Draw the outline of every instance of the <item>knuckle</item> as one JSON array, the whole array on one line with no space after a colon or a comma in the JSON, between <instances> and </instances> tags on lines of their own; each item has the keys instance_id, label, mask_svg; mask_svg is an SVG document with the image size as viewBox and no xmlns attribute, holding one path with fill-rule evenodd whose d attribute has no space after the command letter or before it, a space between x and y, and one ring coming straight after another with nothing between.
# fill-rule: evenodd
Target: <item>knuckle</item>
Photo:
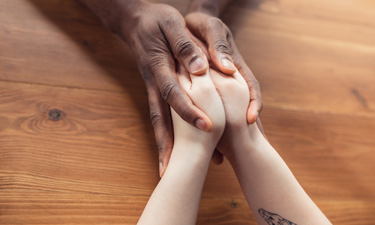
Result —
<instances>
[{"instance_id":1,"label":"knuckle","mask_svg":"<svg viewBox=\"0 0 375 225\"><path fill-rule=\"evenodd\" d=\"M214 42L214 46L213 46L215 50L219 52L227 55L231 55L232 52L229 46L228 47L228 42L225 40L218 40Z\"/></svg>"},{"instance_id":2,"label":"knuckle","mask_svg":"<svg viewBox=\"0 0 375 225\"><path fill-rule=\"evenodd\" d=\"M167 28L175 27L177 25L181 22L182 18L179 14L180 13L176 12L173 8L168 8L167 13L163 21L163 25Z\"/></svg>"},{"instance_id":3,"label":"knuckle","mask_svg":"<svg viewBox=\"0 0 375 225\"><path fill-rule=\"evenodd\" d=\"M150 55L141 58L140 63L141 71L147 71L147 73L150 73L150 71L153 71L165 64L165 61L162 56L161 58L159 54L150 53Z\"/></svg>"},{"instance_id":4,"label":"knuckle","mask_svg":"<svg viewBox=\"0 0 375 225\"><path fill-rule=\"evenodd\" d=\"M211 17L208 22L208 25L210 29L215 30L221 30L226 27L225 26L221 19L216 17Z\"/></svg>"},{"instance_id":5,"label":"knuckle","mask_svg":"<svg viewBox=\"0 0 375 225\"><path fill-rule=\"evenodd\" d=\"M162 117L162 114L160 112L153 110L150 111L150 116L151 122L155 130L156 129L157 129L160 125Z\"/></svg>"},{"instance_id":6,"label":"knuckle","mask_svg":"<svg viewBox=\"0 0 375 225\"><path fill-rule=\"evenodd\" d=\"M146 71L141 71L140 74L141 72L141 76L144 81L144 82L148 82L150 79L150 73L149 72L145 70Z\"/></svg>"},{"instance_id":7,"label":"knuckle","mask_svg":"<svg viewBox=\"0 0 375 225\"><path fill-rule=\"evenodd\" d=\"M206 96L207 98L211 98L216 94L216 90L215 86L209 84L201 83L198 86L197 84L197 88L193 89L195 97L196 96ZM222 85L221 83L220 85Z\"/></svg>"},{"instance_id":8,"label":"knuckle","mask_svg":"<svg viewBox=\"0 0 375 225\"><path fill-rule=\"evenodd\" d=\"M187 40L185 39L187 38L178 38L175 44L174 50L175 50L176 57L180 58L184 58L193 54L194 50L194 47L191 41Z\"/></svg>"},{"instance_id":9,"label":"knuckle","mask_svg":"<svg viewBox=\"0 0 375 225\"><path fill-rule=\"evenodd\" d=\"M173 99L176 94L177 89L177 85L175 83L171 82L165 82L161 87L161 95L164 100L168 102L169 102Z\"/></svg>"},{"instance_id":10,"label":"knuckle","mask_svg":"<svg viewBox=\"0 0 375 225\"><path fill-rule=\"evenodd\" d=\"M157 140L156 139L156 143L158 152L160 158L163 158L164 156L164 148L165 150L164 144Z\"/></svg>"}]
</instances>

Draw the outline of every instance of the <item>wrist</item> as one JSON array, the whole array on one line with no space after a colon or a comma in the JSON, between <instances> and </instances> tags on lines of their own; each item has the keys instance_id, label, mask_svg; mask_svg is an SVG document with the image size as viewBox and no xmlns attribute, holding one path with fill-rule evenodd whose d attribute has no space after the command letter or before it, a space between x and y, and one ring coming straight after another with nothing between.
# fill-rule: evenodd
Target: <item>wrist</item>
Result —
<instances>
[{"instance_id":1,"label":"wrist","mask_svg":"<svg viewBox=\"0 0 375 225\"><path fill-rule=\"evenodd\" d=\"M178 140L180 141L175 141L172 151L172 155L174 154L176 158L183 158L185 162L186 161L198 162L204 162L208 161L209 162L212 156L215 146L211 146L207 144L191 141L186 141Z\"/></svg>"},{"instance_id":2,"label":"wrist","mask_svg":"<svg viewBox=\"0 0 375 225\"><path fill-rule=\"evenodd\" d=\"M236 163L238 159L243 157L254 152L262 151L262 149L264 149L269 145L270 145L258 128L257 125L253 124L255 125L247 125L246 130L238 133L233 137L233 143L234 143L226 157L230 162L232 165Z\"/></svg>"}]
</instances>

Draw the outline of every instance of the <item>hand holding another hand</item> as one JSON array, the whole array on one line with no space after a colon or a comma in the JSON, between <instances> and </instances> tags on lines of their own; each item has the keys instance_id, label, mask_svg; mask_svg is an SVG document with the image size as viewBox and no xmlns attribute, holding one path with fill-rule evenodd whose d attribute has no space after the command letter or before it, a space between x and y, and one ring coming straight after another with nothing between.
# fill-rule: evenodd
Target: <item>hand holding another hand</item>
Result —
<instances>
[{"instance_id":1,"label":"hand holding another hand","mask_svg":"<svg viewBox=\"0 0 375 225\"><path fill-rule=\"evenodd\" d=\"M173 7L163 4L154 4L138 0L110 0L106 1L100 0L79 0L94 12L103 23L127 42L134 53L138 67L147 88L150 110L150 116L154 129L159 155L160 174L165 170L169 160L173 144L173 133L169 106L185 121L204 131L210 131L212 124L209 117L193 103L182 88L176 73L177 65L181 65L189 74L198 75L205 74L209 66L198 46L208 47L207 57L212 60L212 67L230 76L238 69L246 82L251 95L246 117L249 123L254 123L262 107L261 97L258 82L246 64L238 51L229 28L217 17L232 0L192 0L188 14L184 17ZM190 29L196 37L192 37L186 28ZM213 160L219 162L221 156L215 154L219 160Z\"/></svg>"},{"instance_id":2,"label":"hand holding another hand","mask_svg":"<svg viewBox=\"0 0 375 225\"><path fill-rule=\"evenodd\" d=\"M190 74L181 67L179 68L178 74L180 83L194 105L201 109L209 117L212 122L212 129L208 132L197 129L186 122L171 108L172 114L174 134L174 138L173 155L177 149L182 149L189 150L185 153L185 157L196 154L210 159L214 150L224 131L226 120L223 104L212 80L209 70L203 75L198 76ZM198 152L203 149L205 152ZM195 153L195 149L200 150Z\"/></svg>"}]
</instances>

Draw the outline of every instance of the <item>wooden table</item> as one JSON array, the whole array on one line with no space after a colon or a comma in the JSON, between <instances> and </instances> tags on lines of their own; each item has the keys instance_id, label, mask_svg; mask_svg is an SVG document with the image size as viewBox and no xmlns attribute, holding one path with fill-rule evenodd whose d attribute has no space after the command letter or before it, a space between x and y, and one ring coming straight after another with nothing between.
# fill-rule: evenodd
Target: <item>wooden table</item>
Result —
<instances>
[{"instance_id":1,"label":"wooden table","mask_svg":"<svg viewBox=\"0 0 375 225\"><path fill-rule=\"evenodd\" d=\"M87 9L73 0L0 0L0 224L135 224L158 180L156 147L149 116L146 90L136 67L133 55L119 38L107 31ZM261 84L265 109L261 115L267 135L307 192L334 224L346 225L375 224L375 1L369 0L271 0L257 1L235 2L227 11L223 19L232 29L241 52ZM255 224L232 170L226 161L222 166L211 166L205 186L197 224ZM187 7L188 1L165 1L182 11Z\"/></svg>"}]
</instances>

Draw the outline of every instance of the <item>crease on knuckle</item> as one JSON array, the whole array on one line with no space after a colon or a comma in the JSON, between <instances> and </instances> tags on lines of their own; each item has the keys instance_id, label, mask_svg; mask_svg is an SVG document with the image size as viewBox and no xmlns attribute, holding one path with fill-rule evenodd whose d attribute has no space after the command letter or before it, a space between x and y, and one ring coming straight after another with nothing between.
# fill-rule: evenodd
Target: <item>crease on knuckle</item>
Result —
<instances>
[{"instance_id":1,"label":"crease on knuckle","mask_svg":"<svg viewBox=\"0 0 375 225\"><path fill-rule=\"evenodd\" d=\"M163 65L165 64L165 60L161 57L160 58L160 54L156 53L150 53L150 55L141 58L141 69L142 71L146 71L149 73L157 68L159 68Z\"/></svg>"},{"instance_id":2,"label":"crease on knuckle","mask_svg":"<svg viewBox=\"0 0 375 225\"><path fill-rule=\"evenodd\" d=\"M194 50L193 43L192 45L191 41L184 39L186 38L181 37L176 40L176 41L174 49L175 51L176 57L180 58L184 58L188 56L193 54Z\"/></svg>"},{"instance_id":3,"label":"crease on knuckle","mask_svg":"<svg viewBox=\"0 0 375 225\"><path fill-rule=\"evenodd\" d=\"M213 46L215 50L223 54L230 55L232 54L232 52L229 46L228 47L228 42L224 40L218 40L214 42L214 46Z\"/></svg>"},{"instance_id":4,"label":"crease on knuckle","mask_svg":"<svg viewBox=\"0 0 375 225\"><path fill-rule=\"evenodd\" d=\"M161 95L164 100L168 102L170 102L171 98L172 100L176 94L177 89L177 85L173 82L165 82L161 87Z\"/></svg>"},{"instance_id":5,"label":"crease on knuckle","mask_svg":"<svg viewBox=\"0 0 375 225\"><path fill-rule=\"evenodd\" d=\"M157 139L156 141L157 148L158 150L159 158L163 158L165 154L164 152L165 146L164 148L164 144L160 143Z\"/></svg>"},{"instance_id":6,"label":"crease on knuckle","mask_svg":"<svg viewBox=\"0 0 375 225\"><path fill-rule=\"evenodd\" d=\"M160 125L162 117L161 113L157 111L153 110L150 111L150 116L151 122L154 128L155 131Z\"/></svg>"},{"instance_id":7,"label":"crease on knuckle","mask_svg":"<svg viewBox=\"0 0 375 225\"><path fill-rule=\"evenodd\" d=\"M165 18L162 23L163 26L168 29L168 28L172 28L179 24L181 20L181 18L178 14L178 12L176 13L173 8L172 9L168 9L168 14Z\"/></svg>"},{"instance_id":8,"label":"crease on knuckle","mask_svg":"<svg viewBox=\"0 0 375 225\"><path fill-rule=\"evenodd\" d=\"M141 76L144 81L145 82L149 82L150 80L151 75L150 74L148 70L142 70L144 69L140 70L140 72Z\"/></svg>"}]
</instances>

